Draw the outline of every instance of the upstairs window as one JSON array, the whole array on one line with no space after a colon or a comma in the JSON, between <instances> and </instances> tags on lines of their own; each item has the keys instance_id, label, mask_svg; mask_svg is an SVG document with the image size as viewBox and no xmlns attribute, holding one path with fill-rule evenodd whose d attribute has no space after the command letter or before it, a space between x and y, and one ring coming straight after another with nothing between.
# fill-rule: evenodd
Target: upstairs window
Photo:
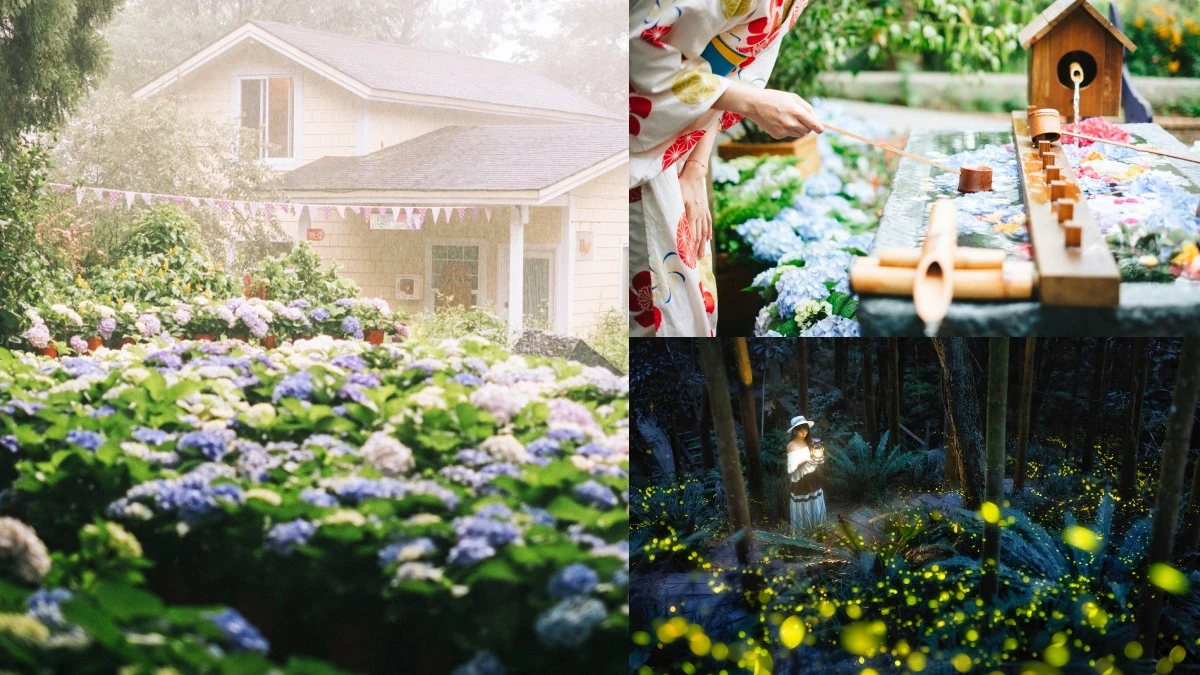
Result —
<instances>
[{"instance_id":1,"label":"upstairs window","mask_svg":"<svg viewBox=\"0 0 1200 675\"><path fill-rule=\"evenodd\" d=\"M289 77L242 78L240 95L241 105L241 128L254 132L257 138L258 156L262 159L294 159L293 137L294 117L294 79Z\"/></svg>"}]
</instances>

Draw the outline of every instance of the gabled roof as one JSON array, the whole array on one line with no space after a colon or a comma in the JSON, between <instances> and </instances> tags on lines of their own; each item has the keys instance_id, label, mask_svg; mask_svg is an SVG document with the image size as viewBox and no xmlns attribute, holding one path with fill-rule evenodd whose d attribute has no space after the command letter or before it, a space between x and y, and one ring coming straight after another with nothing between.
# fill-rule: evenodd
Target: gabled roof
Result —
<instances>
[{"instance_id":1,"label":"gabled roof","mask_svg":"<svg viewBox=\"0 0 1200 675\"><path fill-rule=\"evenodd\" d=\"M627 129L621 124L587 125L453 126L445 127L367 155L354 157L324 157L283 175L284 191L290 194L301 192L379 194L407 198L468 192L476 196L511 197L522 203L543 203L628 161Z\"/></svg>"},{"instance_id":2,"label":"gabled roof","mask_svg":"<svg viewBox=\"0 0 1200 675\"><path fill-rule=\"evenodd\" d=\"M242 25L140 88L133 96L140 99L156 94L221 54L248 40L257 42L330 79L358 95L371 100L389 101L563 120L586 121L615 120L619 117L556 83L517 64L456 54L432 52L428 50L254 19Z\"/></svg>"},{"instance_id":3,"label":"gabled roof","mask_svg":"<svg viewBox=\"0 0 1200 675\"><path fill-rule=\"evenodd\" d=\"M1119 41L1131 52L1136 51L1136 47L1133 43L1087 0L1056 0L1021 30L1018 35L1019 41L1023 48L1028 48L1043 37L1056 25L1065 18L1077 7L1081 5L1095 20Z\"/></svg>"}]
</instances>

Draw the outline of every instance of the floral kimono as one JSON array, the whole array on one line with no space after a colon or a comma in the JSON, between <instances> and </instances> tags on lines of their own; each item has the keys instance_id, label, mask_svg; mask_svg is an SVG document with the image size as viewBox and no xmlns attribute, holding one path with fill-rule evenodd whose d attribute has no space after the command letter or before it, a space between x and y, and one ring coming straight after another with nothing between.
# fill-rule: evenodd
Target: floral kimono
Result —
<instances>
[{"instance_id":1,"label":"floral kimono","mask_svg":"<svg viewBox=\"0 0 1200 675\"><path fill-rule=\"evenodd\" d=\"M714 336L717 317L712 255L696 259L693 234L685 214L678 176L691 151L706 133L726 129L741 120L739 116L711 109L732 80L764 87L774 65L783 34L792 27L808 0L639 0L631 7L629 120L630 128L630 331L632 336Z\"/></svg>"}]
</instances>

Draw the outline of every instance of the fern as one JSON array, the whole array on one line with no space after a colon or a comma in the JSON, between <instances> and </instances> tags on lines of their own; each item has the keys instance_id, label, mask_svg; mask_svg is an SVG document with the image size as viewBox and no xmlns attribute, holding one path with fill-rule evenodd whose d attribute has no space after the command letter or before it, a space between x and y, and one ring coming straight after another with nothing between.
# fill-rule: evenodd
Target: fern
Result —
<instances>
[{"instance_id":1,"label":"fern","mask_svg":"<svg viewBox=\"0 0 1200 675\"><path fill-rule=\"evenodd\" d=\"M829 488L826 495L830 498L851 503L882 503L897 491L911 475L913 468L922 455L902 449L899 444L890 450L886 449L888 435L886 431L875 449L857 433L844 448L829 448L827 452L826 482Z\"/></svg>"}]
</instances>

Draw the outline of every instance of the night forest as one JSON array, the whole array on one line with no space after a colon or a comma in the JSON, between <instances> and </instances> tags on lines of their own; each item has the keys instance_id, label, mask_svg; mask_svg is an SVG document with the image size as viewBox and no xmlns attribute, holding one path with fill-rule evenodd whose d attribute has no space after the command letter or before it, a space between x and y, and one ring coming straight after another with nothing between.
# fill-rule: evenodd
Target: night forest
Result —
<instances>
[{"instance_id":1,"label":"night forest","mask_svg":"<svg viewBox=\"0 0 1200 675\"><path fill-rule=\"evenodd\" d=\"M631 340L632 436L630 555L631 673L1175 673L1200 672L1200 427L1195 422L1200 381L1200 340L1163 338L817 339Z\"/></svg>"}]
</instances>

